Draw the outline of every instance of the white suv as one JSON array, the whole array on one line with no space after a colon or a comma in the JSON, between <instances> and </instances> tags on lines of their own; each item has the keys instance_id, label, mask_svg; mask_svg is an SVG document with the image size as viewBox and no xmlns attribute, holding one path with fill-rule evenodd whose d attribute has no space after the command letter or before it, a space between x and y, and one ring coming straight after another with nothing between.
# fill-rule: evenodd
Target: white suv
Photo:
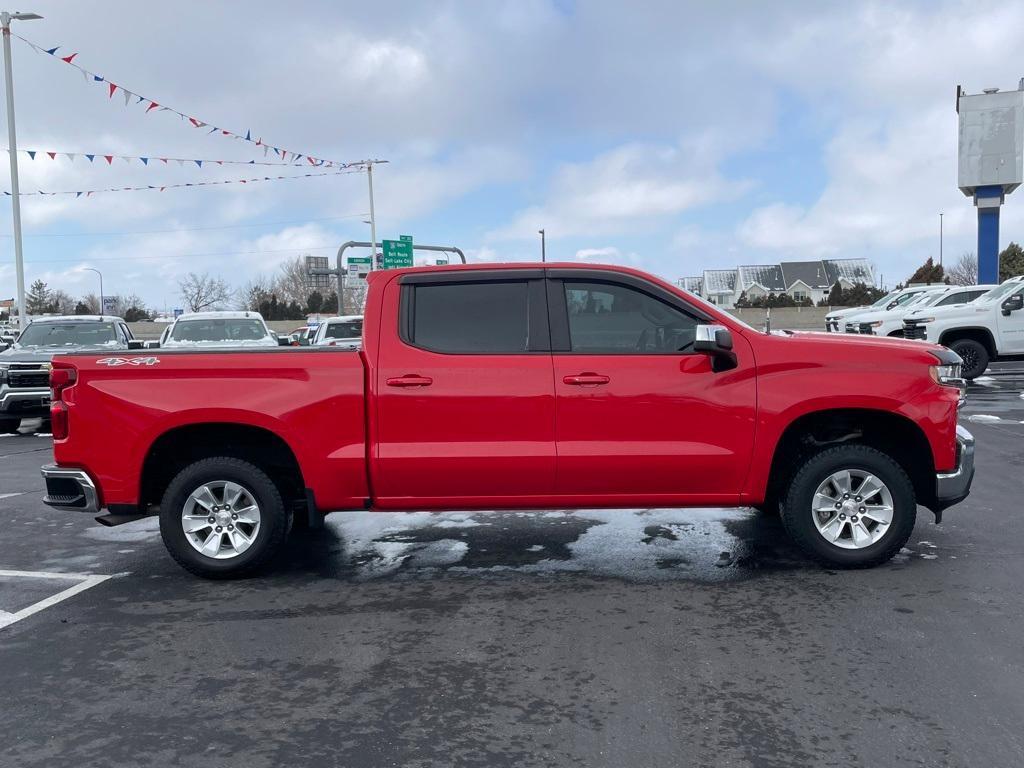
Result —
<instances>
[{"instance_id":1,"label":"white suv","mask_svg":"<svg viewBox=\"0 0 1024 768\"><path fill-rule=\"evenodd\" d=\"M360 349L362 344L363 316L341 316L329 318L320 324L312 341L313 346L334 346L349 349Z\"/></svg>"},{"instance_id":2,"label":"white suv","mask_svg":"<svg viewBox=\"0 0 1024 768\"><path fill-rule=\"evenodd\" d=\"M934 307L968 303L981 296L996 286L992 285L976 286L935 286L918 294L908 301L890 310L883 309L861 313L848 318L845 328L846 332L884 336L903 337L903 320L907 313L927 307Z\"/></svg>"},{"instance_id":3,"label":"white suv","mask_svg":"<svg viewBox=\"0 0 1024 768\"><path fill-rule=\"evenodd\" d=\"M974 379L984 373L990 361L1024 357L1024 275L1011 278L969 304L920 309L910 312L904 319L904 338L932 341L949 347L963 359L962 376L967 379Z\"/></svg>"}]
</instances>

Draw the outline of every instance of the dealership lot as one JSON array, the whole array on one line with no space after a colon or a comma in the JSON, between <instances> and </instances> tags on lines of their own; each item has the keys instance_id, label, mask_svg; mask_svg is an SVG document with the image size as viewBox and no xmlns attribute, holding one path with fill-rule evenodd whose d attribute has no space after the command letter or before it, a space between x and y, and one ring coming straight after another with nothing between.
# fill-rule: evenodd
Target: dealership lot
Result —
<instances>
[{"instance_id":1,"label":"dealership lot","mask_svg":"<svg viewBox=\"0 0 1024 768\"><path fill-rule=\"evenodd\" d=\"M446 514L351 513L330 515L323 531L295 535L280 566L263 578L224 583L200 581L182 572L162 550L154 518L111 529L44 507L38 467L49 459L49 438L25 434L0 439L0 626L0 669L4 682L6 734L0 764L17 766L180 764L268 766L297 762L347 765L609 765L751 764L768 766L865 764L1012 765L1023 758L1024 668L1021 663L1023 547L1019 540L1021 441L1024 437L1024 373L1008 365L971 385L964 421L978 439L978 472L970 498L936 527L923 509L908 548L889 564L869 571L829 572L807 562L791 545L776 520L745 511L608 511Z\"/></svg>"}]
</instances>

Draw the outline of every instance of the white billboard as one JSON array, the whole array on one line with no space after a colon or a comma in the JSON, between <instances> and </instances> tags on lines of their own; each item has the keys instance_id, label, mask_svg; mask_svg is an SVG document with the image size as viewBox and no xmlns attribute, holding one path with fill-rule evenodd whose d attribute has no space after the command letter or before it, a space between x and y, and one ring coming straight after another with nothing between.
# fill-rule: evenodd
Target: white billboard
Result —
<instances>
[{"instance_id":1,"label":"white billboard","mask_svg":"<svg viewBox=\"0 0 1024 768\"><path fill-rule=\"evenodd\" d=\"M957 103L959 118L959 163L958 186L965 195L972 196L978 186L1000 185L1004 192L1011 192L1024 181L1024 90L999 92L992 88L984 93L971 95L959 93Z\"/></svg>"}]
</instances>

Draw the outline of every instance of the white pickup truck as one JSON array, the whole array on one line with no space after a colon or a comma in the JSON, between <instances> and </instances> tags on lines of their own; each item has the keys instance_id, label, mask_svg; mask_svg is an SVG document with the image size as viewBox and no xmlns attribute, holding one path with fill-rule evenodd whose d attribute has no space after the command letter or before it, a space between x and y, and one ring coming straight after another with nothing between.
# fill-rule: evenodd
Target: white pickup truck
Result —
<instances>
[{"instance_id":1,"label":"white pickup truck","mask_svg":"<svg viewBox=\"0 0 1024 768\"><path fill-rule=\"evenodd\" d=\"M966 380L975 379L985 371L991 361L1010 359L1024 359L1024 275L1011 278L969 304L944 307L930 307L913 311L904 318L904 338L936 342L950 348L963 359L962 375Z\"/></svg>"},{"instance_id":2,"label":"white pickup truck","mask_svg":"<svg viewBox=\"0 0 1024 768\"><path fill-rule=\"evenodd\" d=\"M892 291L870 305L837 309L828 313L825 318L826 332L844 333L846 322L855 315L870 311L887 311L903 306L917 298L928 289L929 285L916 285Z\"/></svg>"},{"instance_id":3,"label":"white pickup truck","mask_svg":"<svg viewBox=\"0 0 1024 768\"><path fill-rule=\"evenodd\" d=\"M892 309L882 309L860 313L847 318L845 324L845 332L880 336L903 337L903 320L909 313L928 307L941 307L968 303L980 297L997 286L993 285L977 285L975 286L933 286L916 295L909 301Z\"/></svg>"}]
</instances>

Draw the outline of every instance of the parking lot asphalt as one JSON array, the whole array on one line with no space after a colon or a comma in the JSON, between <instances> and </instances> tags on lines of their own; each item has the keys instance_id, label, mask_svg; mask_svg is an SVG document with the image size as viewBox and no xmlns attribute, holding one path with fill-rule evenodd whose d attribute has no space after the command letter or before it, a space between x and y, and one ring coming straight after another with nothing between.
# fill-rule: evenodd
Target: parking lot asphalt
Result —
<instances>
[{"instance_id":1,"label":"parking lot asphalt","mask_svg":"<svg viewBox=\"0 0 1024 768\"><path fill-rule=\"evenodd\" d=\"M1020 537L1024 420L1024 375L997 371L972 385L962 419L977 438L978 469L972 495L936 525L923 508L909 545L892 563L867 571L835 572L810 564L789 545L777 520L744 510L660 510L447 514L335 513L324 530L294 536L279 566L262 578L223 583L200 581L177 568L163 550L153 518L111 529L43 506L38 467L50 458L49 438L25 434L0 440L0 625L0 675L3 682L0 765L9 766L435 766L745 766L1020 765L1024 760L1023 546Z\"/></svg>"}]
</instances>

